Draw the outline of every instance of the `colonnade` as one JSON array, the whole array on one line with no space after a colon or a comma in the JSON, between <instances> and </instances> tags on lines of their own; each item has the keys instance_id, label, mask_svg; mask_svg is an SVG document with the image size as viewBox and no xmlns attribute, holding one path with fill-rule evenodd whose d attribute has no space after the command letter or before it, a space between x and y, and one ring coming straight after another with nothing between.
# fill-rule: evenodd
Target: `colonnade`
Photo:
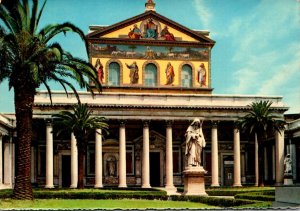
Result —
<instances>
[{"instance_id":1,"label":"colonnade","mask_svg":"<svg viewBox=\"0 0 300 211\"><path fill-rule=\"evenodd\" d=\"M149 123L145 121L143 124L143 140L142 175L142 188L151 188L150 183L150 157L149 142ZM52 126L49 121L46 125L46 188L54 188L53 179L53 139ZM119 145L119 187L127 187L126 180L126 130L125 123L121 122L119 129L119 138L120 136ZM172 127L169 121L166 128L166 161L166 188L170 189L175 188L173 183L173 179L172 138ZM95 183L94 187L99 188L103 187L102 176L102 141L101 130L97 128L95 136L96 137L95 144ZM78 177L77 178L78 172L77 166L78 158L75 135L71 134L71 188L77 187Z\"/></svg>"},{"instance_id":2,"label":"colonnade","mask_svg":"<svg viewBox=\"0 0 300 211\"><path fill-rule=\"evenodd\" d=\"M142 173L141 188L150 188L150 165L149 132L149 122L145 121L143 123L143 137L142 160ZM166 173L165 171L166 178L165 189L174 189L173 174L173 146L172 123L170 120L166 125L166 156L165 161ZM219 175L219 167L218 136L218 126L217 122L213 122L211 130L211 186L220 186ZM127 187L126 176L126 126L125 122L121 122L119 126L119 187ZM51 124L47 124L46 129L46 188L54 188L53 179L53 141L52 128ZM240 134L238 128L233 128L233 153L234 161L233 186L237 187L242 185L241 180L241 163ZM102 176L102 172L103 168L102 163L102 143L101 130L96 130L95 151L95 183L94 187L97 188L103 187ZM275 138L276 142L275 149L276 147L276 157L275 161L276 165L276 182L281 183L283 180L283 170L284 148L284 133L282 132L276 134ZM78 178L77 160L78 160L75 137L72 134L71 139L71 187L76 187ZM255 169L258 169L258 162L255 162Z\"/></svg>"}]
</instances>

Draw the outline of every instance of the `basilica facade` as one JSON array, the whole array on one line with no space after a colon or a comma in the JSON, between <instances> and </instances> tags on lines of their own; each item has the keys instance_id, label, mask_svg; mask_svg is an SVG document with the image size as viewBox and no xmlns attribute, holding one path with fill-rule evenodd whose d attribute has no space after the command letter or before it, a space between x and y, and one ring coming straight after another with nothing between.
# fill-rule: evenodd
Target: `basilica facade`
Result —
<instances>
[{"instance_id":1,"label":"basilica facade","mask_svg":"<svg viewBox=\"0 0 300 211\"><path fill-rule=\"evenodd\" d=\"M211 76L213 72L211 65L211 52L216 42L210 38L208 31L192 30L173 21L155 11L155 2L147 1L143 13L110 26L90 26L90 32L86 35L90 63L98 70L98 78L103 88L102 92L93 96L88 92L79 92L81 102L88 104L94 115L107 118L109 126L109 135L100 135L95 130L95 135L91 136L84 162L85 186L98 188L111 186L122 187L164 187L168 189L183 185L183 172L185 165L185 131L194 118L200 118L203 122L203 132L207 146L202 150L201 164L207 172L205 176L205 184L211 186L231 186L256 185L258 181L258 171L257 142L254 137L241 133L235 126L236 121L249 111L249 104L263 100L273 101L271 111L279 118L284 119L284 113L288 108L283 104L282 97L266 96L224 95L213 94ZM49 95L46 91L39 91L35 98L32 149L32 183L38 187L77 187L78 163L76 140L72 134L56 134L57 129L52 123L52 115L68 109L78 101L72 92L67 97L63 91L52 92L53 105L50 104ZM265 183L270 184L281 184L283 180L284 165L283 160L286 153L285 132L282 131L271 136L264 145L264 152ZM14 185L14 162L16 155L14 149L14 115L7 115L0 118L1 150L1 184L6 185ZM299 147L294 144L295 156ZM300 180L295 173L295 180Z\"/></svg>"}]
</instances>

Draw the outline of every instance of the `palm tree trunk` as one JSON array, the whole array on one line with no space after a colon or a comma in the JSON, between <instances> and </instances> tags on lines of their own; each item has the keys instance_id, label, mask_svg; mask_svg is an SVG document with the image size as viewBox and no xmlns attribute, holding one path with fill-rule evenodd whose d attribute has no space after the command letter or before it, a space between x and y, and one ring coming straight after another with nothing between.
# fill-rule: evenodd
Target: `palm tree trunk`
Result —
<instances>
[{"instance_id":1,"label":"palm tree trunk","mask_svg":"<svg viewBox=\"0 0 300 211\"><path fill-rule=\"evenodd\" d=\"M264 159L263 161L264 157L263 148L262 144L262 140L259 140L258 150L259 164L259 187L264 187Z\"/></svg>"},{"instance_id":2,"label":"palm tree trunk","mask_svg":"<svg viewBox=\"0 0 300 211\"><path fill-rule=\"evenodd\" d=\"M16 122L17 134L16 154L17 160L16 159L15 184L13 194L13 199L33 199L32 187L31 182L31 152L32 130L32 108L33 108L35 89L24 89L24 87L14 87L15 99Z\"/></svg>"},{"instance_id":3,"label":"palm tree trunk","mask_svg":"<svg viewBox=\"0 0 300 211\"><path fill-rule=\"evenodd\" d=\"M78 147L78 159L79 157L78 162L78 187L79 189L83 189L84 187L84 171L83 166L84 152L81 147Z\"/></svg>"}]
</instances>

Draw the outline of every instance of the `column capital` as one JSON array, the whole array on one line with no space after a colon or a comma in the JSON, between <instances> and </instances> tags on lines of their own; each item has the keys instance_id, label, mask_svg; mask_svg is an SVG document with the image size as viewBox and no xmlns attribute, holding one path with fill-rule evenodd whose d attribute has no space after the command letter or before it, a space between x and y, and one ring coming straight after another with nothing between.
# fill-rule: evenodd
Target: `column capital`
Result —
<instances>
[{"instance_id":1,"label":"column capital","mask_svg":"<svg viewBox=\"0 0 300 211\"><path fill-rule=\"evenodd\" d=\"M149 127L149 125L150 121L148 120L143 120L142 123L143 121L143 125L144 129L145 127Z\"/></svg>"},{"instance_id":2,"label":"column capital","mask_svg":"<svg viewBox=\"0 0 300 211\"><path fill-rule=\"evenodd\" d=\"M217 128L218 125L220 121L216 121L212 120L211 123L213 128Z\"/></svg>"},{"instance_id":3,"label":"column capital","mask_svg":"<svg viewBox=\"0 0 300 211\"><path fill-rule=\"evenodd\" d=\"M53 119L45 119L46 125L47 126L52 126L53 122Z\"/></svg>"},{"instance_id":4,"label":"column capital","mask_svg":"<svg viewBox=\"0 0 300 211\"><path fill-rule=\"evenodd\" d=\"M173 120L167 120L165 121L166 127L172 127L172 126L174 122Z\"/></svg>"},{"instance_id":5,"label":"column capital","mask_svg":"<svg viewBox=\"0 0 300 211\"><path fill-rule=\"evenodd\" d=\"M127 120L120 120L118 121L120 125L121 126L125 126L125 125L127 122Z\"/></svg>"}]
</instances>

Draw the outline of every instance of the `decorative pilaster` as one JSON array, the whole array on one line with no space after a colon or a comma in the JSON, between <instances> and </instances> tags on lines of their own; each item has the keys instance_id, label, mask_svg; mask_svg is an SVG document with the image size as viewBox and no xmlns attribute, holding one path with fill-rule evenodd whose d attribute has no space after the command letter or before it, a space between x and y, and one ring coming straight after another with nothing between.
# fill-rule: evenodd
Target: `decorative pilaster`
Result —
<instances>
[{"instance_id":1,"label":"decorative pilaster","mask_svg":"<svg viewBox=\"0 0 300 211\"><path fill-rule=\"evenodd\" d=\"M145 121L143 123L143 146L142 165L142 188L151 188L150 183L150 162L149 141L149 122Z\"/></svg>"},{"instance_id":2,"label":"decorative pilaster","mask_svg":"<svg viewBox=\"0 0 300 211\"><path fill-rule=\"evenodd\" d=\"M119 134L119 187L123 187L121 188L127 187L126 180L126 136L125 123L123 122L120 123Z\"/></svg>"},{"instance_id":3,"label":"decorative pilaster","mask_svg":"<svg viewBox=\"0 0 300 211\"><path fill-rule=\"evenodd\" d=\"M233 134L234 140L234 181L233 185L234 187L238 187L242 186L241 183L241 168L240 151L240 133L238 128L234 128Z\"/></svg>"},{"instance_id":4,"label":"decorative pilaster","mask_svg":"<svg viewBox=\"0 0 300 211\"><path fill-rule=\"evenodd\" d=\"M95 136L95 172L95 183L94 187L97 188L101 188L103 187L102 178L102 173L103 169L102 164L102 130L100 129L96 129Z\"/></svg>"},{"instance_id":5,"label":"decorative pilaster","mask_svg":"<svg viewBox=\"0 0 300 211\"><path fill-rule=\"evenodd\" d=\"M47 121L46 124L46 183L45 188L54 188L53 181L53 130L52 123L51 121Z\"/></svg>"},{"instance_id":6,"label":"decorative pilaster","mask_svg":"<svg viewBox=\"0 0 300 211\"><path fill-rule=\"evenodd\" d=\"M78 186L78 150L76 140L74 133L71 133L71 183L70 188L77 188Z\"/></svg>"},{"instance_id":7,"label":"decorative pilaster","mask_svg":"<svg viewBox=\"0 0 300 211\"><path fill-rule=\"evenodd\" d=\"M167 121L166 124L166 183L165 187L167 192L170 193L174 193L176 192L176 188L174 187L173 178L173 154L172 135L172 123L171 121Z\"/></svg>"},{"instance_id":8,"label":"decorative pilaster","mask_svg":"<svg viewBox=\"0 0 300 211\"><path fill-rule=\"evenodd\" d=\"M218 134L217 126L217 122L212 122L211 137L212 138L211 145L211 154L212 168L212 173L211 182L212 180L211 186L218 187L219 185L219 177L218 154L218 137L217 132Z\"/></svg>"},{"instance_id":9,"label":"decorative pilaster","mask_svg":"<svg viewBox=\"0 0 300 211\"><path fill-rule=\"evenodd\" d=\"M283 184L284 168L284 130L279 131L281 132L276 131L275 138L276 158L275 156L276 164L276 185L281 185Z\"/></svg>"}]
</instances>

